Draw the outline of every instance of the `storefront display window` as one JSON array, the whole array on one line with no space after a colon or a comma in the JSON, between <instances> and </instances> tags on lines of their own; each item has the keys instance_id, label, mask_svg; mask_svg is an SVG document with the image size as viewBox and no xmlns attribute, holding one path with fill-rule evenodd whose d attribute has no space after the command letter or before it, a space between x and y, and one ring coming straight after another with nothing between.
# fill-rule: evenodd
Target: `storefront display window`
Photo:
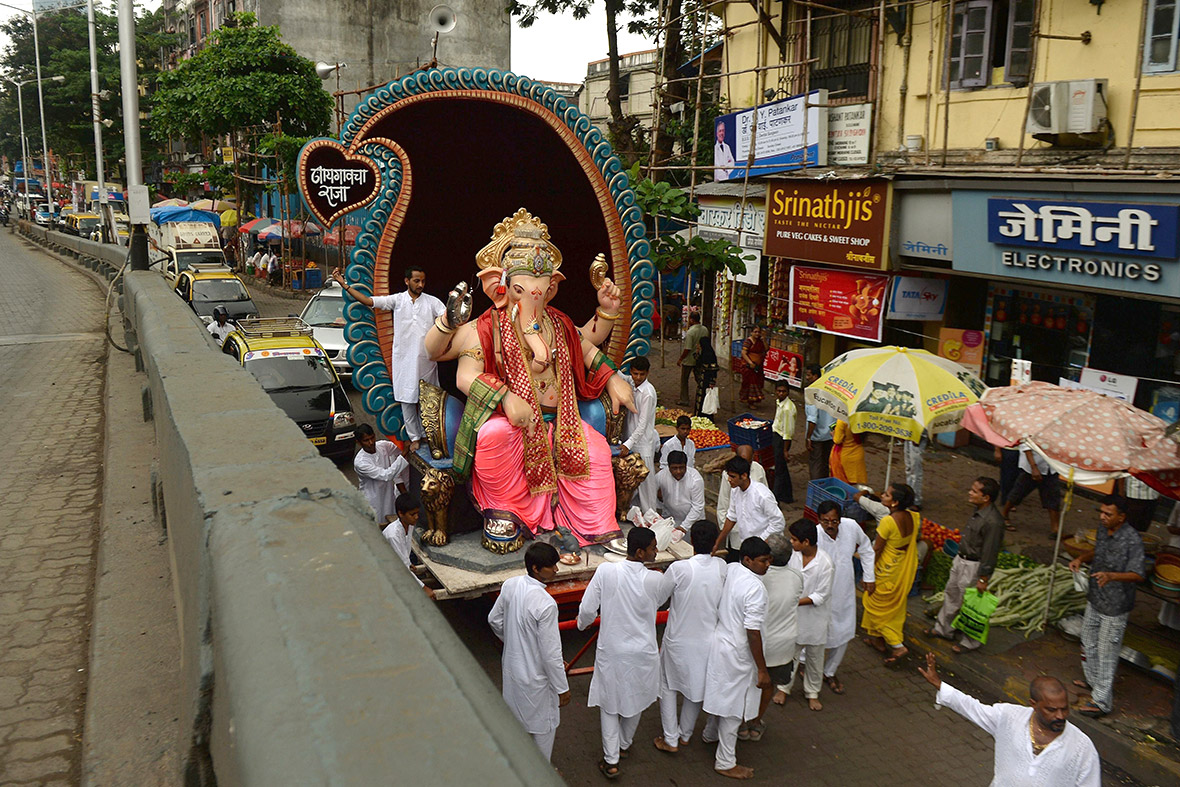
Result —
<instances>
[{"instance_id":1,"label":"storefront display window","mask_svg":"<svg viewBox=\"0 0 1180 787\"><path fill-rule=\"evenodd\" d=\"M990 284L985 330L987 352L985 368L985 381L989 386L1008 385L1012 358L1019 358L1032 361L1032 378L1056 383L1061 377L1077 380L1082 368L1088 365L1094 310L1094 297Z\"/></svg>"}]
</instances>

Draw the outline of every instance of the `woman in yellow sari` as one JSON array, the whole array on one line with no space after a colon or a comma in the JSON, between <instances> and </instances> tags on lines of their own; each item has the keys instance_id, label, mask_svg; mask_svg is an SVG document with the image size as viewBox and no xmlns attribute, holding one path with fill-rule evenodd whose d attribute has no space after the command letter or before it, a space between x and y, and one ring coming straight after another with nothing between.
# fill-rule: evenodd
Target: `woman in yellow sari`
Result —
<instances>
[{"instance_id":1,"label":"woman in yellow sari","mask_svg":"<svg viewBox=\"0 0 1180 787\"><path fill-rule=\"evenodd\" d=\"M890 509L890 514L882 518L878 526L874 545L876 578L875 591L862 595L864 610L862 625L869 635L863 642L888 655L883 662L887 665L892 665L909 654L904 644L903 631L907 608L907 599L915 577L918 563L917 546L920 533L920 515L908 510L914 501L914 491L906 484L893 483L882 495L881 502Z\"/></svg>"},{"instance_id":2,"label":"woman in yellow sari","mask_svg":"<svg viewBox=\"0 0 1180 787\"><path fill-rule=\"evenodd\" d=\"M829 459L829 469L833 477L851 484L867 484L867 474L865 466L863 445L861 436L853 433L847 421L837 421L832 429L833 447Z\"/></svg>"}]
</instances>

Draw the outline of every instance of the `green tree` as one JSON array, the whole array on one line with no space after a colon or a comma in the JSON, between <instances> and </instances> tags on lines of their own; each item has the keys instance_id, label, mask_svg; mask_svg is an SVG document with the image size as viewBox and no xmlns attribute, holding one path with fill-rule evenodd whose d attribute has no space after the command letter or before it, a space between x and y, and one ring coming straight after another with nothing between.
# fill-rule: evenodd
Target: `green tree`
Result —
<instances>
[{"instance_id":1,"label":"green tree","mask_svg":"<svg viewBox=\"0 0 1180 787\"><path fill-rule=\"evenodd\" d=\"M70 9L38 15L38 30L42 64L43 87L46 121L46 137L55 155L69 161L68 170L81 169L94 176L94 155L88 34L85 9ZM118 37L116 15L96 7L96 49L100 88L107 95L99 97L101 116L114 122L104 133L104 156L109 174L123 155L123 144L119 58L116 48ZM26 15L10 17L0 28L10 41L0 57L0 69L16 81L33 80L23 88L25 127L30 153L40 159L41 137L35 80L36 74L31 21ZM159 53L176 38L163 32L163 12L141 12L137 20L137 51L141 83L149 92L159 67ZM0 138L0 151L12 158L19 157L19 122L16 89L5 81L0 106L0 122L9 133ZM57 74L66 78L61 82L51 81Z\"/></svg>"},{"instance_id":2,"label":"green tree","mask_svg":"<svg viewBox=\"0 0 1180 787\"><path fill-rule=\"evenodd\" d=\"M193 57L159 76L157 90L151 101L152 113L151 134L159 142L174 136L189 138L225 136L245 127L273 123L281 117L284 131L296 136L318 136L326 133L331 119L332 98L324 89L312 63L282 41L277 26L257 26L254 14L236 13L210 35L210 42Z\"/></svg>"}]
</instances>

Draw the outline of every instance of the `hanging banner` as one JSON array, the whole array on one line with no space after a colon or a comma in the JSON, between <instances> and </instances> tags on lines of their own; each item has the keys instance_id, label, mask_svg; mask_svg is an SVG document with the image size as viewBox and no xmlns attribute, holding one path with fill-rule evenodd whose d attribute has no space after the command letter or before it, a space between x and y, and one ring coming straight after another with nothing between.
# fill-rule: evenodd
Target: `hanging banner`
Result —
<instances>
[{"instance_id":1,"label":"hanging banner","mask_svg":"<svg viewBox=\"0 0 1180 787\"><path fill-rule=\"evenodd\" d=\"M888 243L891 184L887 180L868 179L852 181L777 180L768 185L767 216L764 255L883 271L888 266Z\"/></svg>"},{"instance_id":2,"label":"hanging banner","mask_svg":"<svg viewBox=\"0 0 1180 787\"><path fill-rule=\"evenodd\" d=\"M939 343L937 355L952 360L979 375L982 373L983 355L983 332L976 330L941 328L939 332Z\"/></svg>"},{"instance_id":3,"label":"hanging banner","mask_svg":"<svg viewBox=\"0 0 1180 787\"><path fill-rule=\"evenodd\" d=\"M927 321L937 321L942 319L945 312L948 284L948 280L901 276L893 277L891 286L887 319Z\"/></svg>"},{"instance_id":4,"label":"hanging banner","mask_svg":"<svg viewBox=\"0 0 1180 787\"><path fill-rule=\"evenodd\" d=\"M714 181L736 180L745 177L751 142L754 142L755 158L749 174L754 177L801 168L804 161L810 166L822 166L827 164L827 90L820 89L803 96L794 96L757 107L757 128L755 133L755 109L750 109L719 116L715 119Z\"/></svg>"},{"instance_id":5,"label":"hanging banner","mask_svg":"<svg viewBox=\"0 0 1180 787\"><path fill-rule=\"evenodd\" d=\"M790 324L856 339L881 342L884 309L889 278L883 275L795 265L791 268L790 287Z\"/></svg>"}]
</instances>

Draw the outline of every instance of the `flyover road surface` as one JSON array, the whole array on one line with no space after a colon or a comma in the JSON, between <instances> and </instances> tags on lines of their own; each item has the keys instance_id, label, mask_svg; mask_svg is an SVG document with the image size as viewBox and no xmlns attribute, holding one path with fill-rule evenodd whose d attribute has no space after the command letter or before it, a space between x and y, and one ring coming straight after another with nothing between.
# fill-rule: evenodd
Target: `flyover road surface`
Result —
<instances>
[{"instance_id":1,"label":"flyover road surface","mask_svg":"<svg viewBox=\"0 0 1180 787\"><path fill-rule=\"evenodd\" d=\"M104 369L106 364L102 292L87 276L40 251L6 229L0 229L0 400L4 403L5 433L0 476L0 784L77 784L80 779L80 757L95 556L102 478Z\"/></svg>"}]
</instances>

